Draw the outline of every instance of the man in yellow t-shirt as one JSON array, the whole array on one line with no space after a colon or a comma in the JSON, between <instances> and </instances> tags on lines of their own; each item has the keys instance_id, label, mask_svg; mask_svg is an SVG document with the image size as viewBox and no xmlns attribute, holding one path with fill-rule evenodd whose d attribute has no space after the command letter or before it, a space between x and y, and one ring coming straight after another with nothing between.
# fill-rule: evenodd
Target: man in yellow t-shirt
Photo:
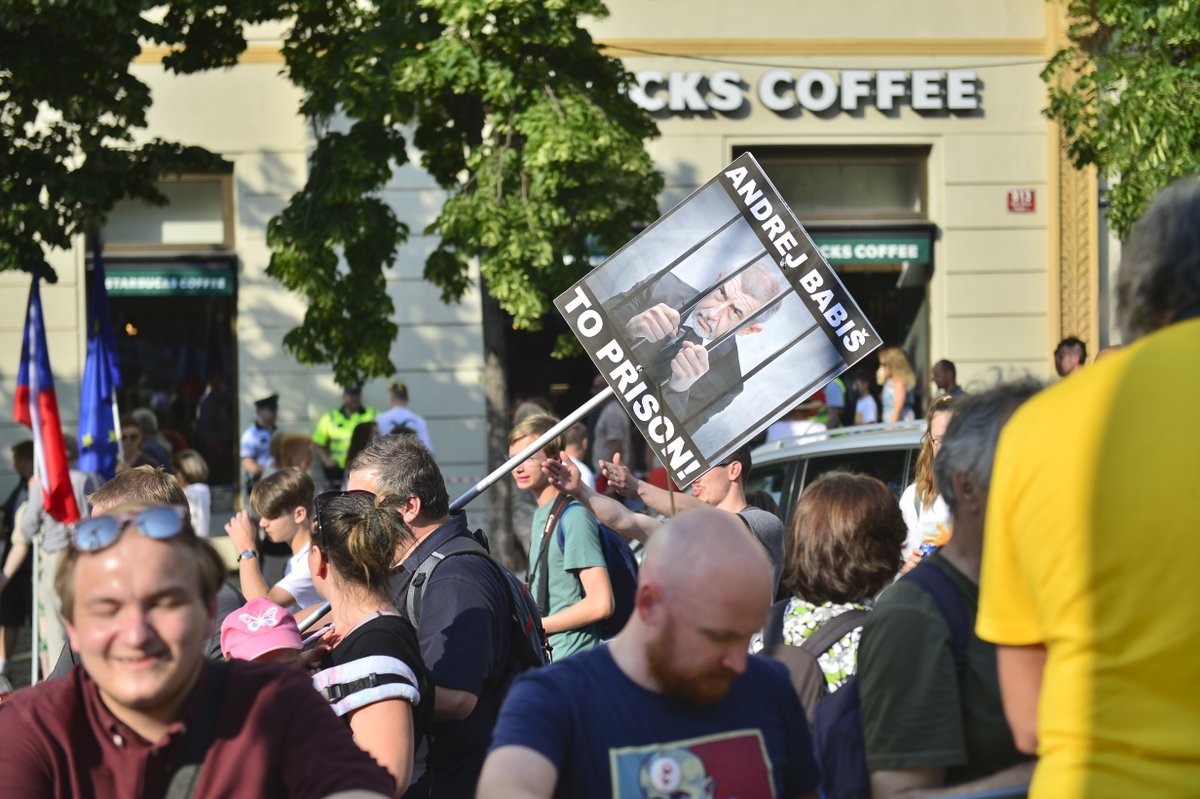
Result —
<instances>
[{"instance_id":1,"label":"man in yellow t-shirt","mask_svg":"<svg viewBox=\"0 0 1200 799\"><path fill-rule=\"evenodd\" d=\"M1017 412L1000 438L987 516L977 633L998 645L998 666L1006 713L1019 749L1040 755L1030 794L1031 798L1200 796L1200 620L1195 592L1200 560L1200 502L1196 501L1200 461L1200 428L1195 417L1200 386L1200 182L1192 180L1170 188L1154 202L1125 247L1117 284L1119 317L1127 348L1044 392Z\"/></svg>"}]
</instances>

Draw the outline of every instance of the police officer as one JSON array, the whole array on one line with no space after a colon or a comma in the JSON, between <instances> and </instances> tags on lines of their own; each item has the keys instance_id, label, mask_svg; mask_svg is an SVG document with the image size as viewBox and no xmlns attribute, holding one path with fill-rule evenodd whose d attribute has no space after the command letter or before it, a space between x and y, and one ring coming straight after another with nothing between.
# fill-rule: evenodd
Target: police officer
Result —
<instances>
[{"instance_id":1,"label":"police officer","mask_svg":"<svg viewBox=\"0 0 1200 799\"><path fill-rule=\"evenodd\" d=\"M246 495L261 478L273 461L270 452L270 441L276 430L276 422L279 394L272 394L255 402L256 419L254 424L250 426L242 433L240 441L240 454L245 480Z\"/></svg>"},{"instance_id":2,"label":"police officer","mask_svg":"<svg viewBox=\"0 0 1200 799\"><path fill-rule=\"evenodd\" d=\"M312 437L319 457L325 470L326 478L332 482L339 482L346 465L346 459L353 430L359 423L373 421L378 417L376 409L362 404L362 384L343 386L342 405L323 414L318 421Z\"/></svg>"}]
</instances>

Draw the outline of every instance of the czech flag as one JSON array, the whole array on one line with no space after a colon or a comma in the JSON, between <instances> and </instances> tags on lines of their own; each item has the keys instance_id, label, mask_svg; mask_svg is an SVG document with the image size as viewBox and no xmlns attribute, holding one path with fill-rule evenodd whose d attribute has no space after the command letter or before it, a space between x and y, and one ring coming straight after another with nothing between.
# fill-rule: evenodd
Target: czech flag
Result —
<instances>
[{"instance_id":1,"label":"czech flag","mask_svg":"<svg viewBox=\"0 0 1200 799\"><path fill-rule=\"evenodd\" d=\"M30 290L17 385L13 420L30 428L33 432L36 471L42 488L44 507L50 516L67 525L81 518L70 480L61 424L48 354L39 285L40 277L35 272Z\"/></svg>"},{"instance_id":2,"label":"czech flag","mask_svg":"<svg viewBox=\"0 0 1200 799\"><path fill-rule=\"evenodd\" d=\"M77 468L84 472L94 472L107 481L114 476L119 454L119 430L115 389L121 385L121 377L117 361L105 282L105 274L100 244L97 240L94 246L92 291L89 311L86 359L81 387L78 437L80 454Z\"/></svg>"}]
</instances>

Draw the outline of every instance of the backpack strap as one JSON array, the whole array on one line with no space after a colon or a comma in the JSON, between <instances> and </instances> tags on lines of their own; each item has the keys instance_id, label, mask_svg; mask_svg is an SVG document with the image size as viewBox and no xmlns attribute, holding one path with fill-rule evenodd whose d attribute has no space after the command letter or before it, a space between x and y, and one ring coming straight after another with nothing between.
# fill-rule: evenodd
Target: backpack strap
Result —
<instances>
[{"instance_id":1,"label":"backpack strap","mask_svg":"<svg viewBox=\"0 0 1200 799\"><path fill-rule=\"evenodd\" d=\"M549 583L548 554L550 537L555 530L562 512L571 499L566 493L560 493L553 502L545 523L541 540L538 559L534 567L528 571L527 585L531 587L536 576L538 583L538 589L536 599L539 609L544 617L549 614ZM565 542L559 544L565 549Z\"/></svg>"},{"instance_id":2,"label":"backpack strap","mask_svg":"<svg viewBox=\"0 0 1200 799\"><path fill-rule=\"evenodd\" d=\"M203 766L205 757L214 737L217 714L221 706L221 700L229 665L220 661L211 661L207 665L202 697L193 722L188 728L183 745L175 761L164 799L189 799L194 796Z\"/></svg>"},{"instance_id":3,"label":"backpack strap","mask_svg":"<svg viewBox=\"0 0 1200 799\"><path fill-rule=\"evenodd\" d=\"M567 501L559 514L559 518L555 530L560 552L565 553L565 530L563 523L568 511L575 509L585 512L594 517L584 506L573 498L568 496ZM597 520L598 527L601 526Z\"/></svg>"},{"instance_id":4,"label":"backpack strap","mask_svg":"<svg viewBox=\"0 0 1200 799\"><path fill-rule=\"evenodd\" d=\"M966 652L971 630L971 624L965 604L960 592L951 577L935 565L927 561L923 561L903 578L910 580L918 585L933 598L949 627L951 649L959 682L960 695L964 688L963 682L966 672Z\"/></svg>"},{"instance_id":5,"label":"backpack strap","mask_svg":"<svg viewBox=\"0 0 1200 799\"><path fill-rule=\"evenodd\" d=\"M784 599L773 604L770 609L763 637L763 646L764 650L783 644L783 629L787 608L791 599Z\"/></svg>"},{"instance_id":6,"label":"backpack strap","mask_svg":"<svg viewBox=\"0 0 1200 799\"><path fill-rule=\"evenodd\" d=\"M802 642L801 647L818 657L828 651L839 641L853 630L861 626L869 611L860 609L850 609L824 622L807 638Z\"/></svg>"},{"instance_id":7,"label":"backpack strap","mask_svg":"<svg viewBox=\"0 0 1200 799\"><path fill-rule=\"evenodd\" d=\"M438 549L430 553L418 566L409 585L405 605L406 616L414 628L418 627L424 590L432 574L445 558L462 553L477 553L487 556L489 552L473 537L455 536L447 541Z\"/></svg>"}]
</instances>

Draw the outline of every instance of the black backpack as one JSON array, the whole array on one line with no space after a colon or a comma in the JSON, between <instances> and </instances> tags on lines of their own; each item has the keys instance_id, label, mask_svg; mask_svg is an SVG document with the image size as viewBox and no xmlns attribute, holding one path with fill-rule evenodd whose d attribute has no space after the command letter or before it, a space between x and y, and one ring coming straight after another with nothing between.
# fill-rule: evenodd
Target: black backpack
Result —
<instances>
[{"instance_id":1,"label":"black backpack","mask_svg":"<svg viewBox=\"0 0 1200 799\"><path fill-rule=\"evenodd\" d=\"M512 649L510 660L512 674L549 664L552 659L551 647L543 627L541 613L524 583L491 556L484 533L478 529L469 537L455 536L425 558L417 568L410 583L406 600L406 615L414 627L418 627L424 589L434 571L448 557L473 554L486 557L501 576L507 590L512 634Z\"/></svg>"}]
</instances>

